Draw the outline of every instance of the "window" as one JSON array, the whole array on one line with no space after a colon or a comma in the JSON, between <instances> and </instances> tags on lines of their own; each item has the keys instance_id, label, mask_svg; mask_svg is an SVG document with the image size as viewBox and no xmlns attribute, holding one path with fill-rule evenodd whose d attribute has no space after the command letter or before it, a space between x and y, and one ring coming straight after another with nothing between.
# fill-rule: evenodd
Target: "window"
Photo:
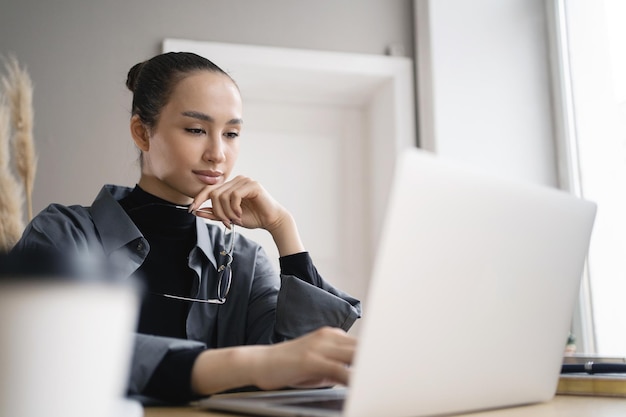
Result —
<instances>
[{"instance_id":1,"label":"window","mask_svg":"<svg viewBox=\"0 0 626 417\"><path fill-rule=\"evenodd\" d=\"M588 265L581 292L580 309L573 326L579 352L625 356L626 352L626 248L626 25L626 3L622 0L553 0L554 56L557 60L555 79L557 87L557 135L559 139L559 159L562 184L571 191L599 204L588 259Z\"/></svg>"}]
</instances>

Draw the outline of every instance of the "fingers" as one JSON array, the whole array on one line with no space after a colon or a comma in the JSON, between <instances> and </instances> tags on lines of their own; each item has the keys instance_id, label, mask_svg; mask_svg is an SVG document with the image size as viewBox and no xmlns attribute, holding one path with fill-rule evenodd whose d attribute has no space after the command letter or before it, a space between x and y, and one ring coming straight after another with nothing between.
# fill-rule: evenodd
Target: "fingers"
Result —
<instances>
[{"instance_id":1,"label":"fingers","mask_svg":"<svg viewBox=\"0 0 626 417\"><path fill-rule=\"evenodd\" d=\"M353 360L357 340L340 329L325 327L298 338L261 349L261 356L257 356L250 368L254 370L255 378L254 382L260 389L274 389L286 387L316 387L329 386L338 384L347 385L350 377L350 366Z\"/></svg>"},{"instance_id":2,"label":"fingers","mask_svg":"<svg viewBox=\"0 0 626 417\"><path fill-rule=\"evenodd\" d=\"M315 375L311 375L313 379L317 378L321 380L347 385L349 380L349 376L350 372L349 367L353 362L356 346L356 339L339 329L326 327L318 330L310 334L311 340L310 345L313 354L308 356L310 360L308 364L310 371Z\"/></svg>"},{"instance_id":3,"label":"fingers","mask_svg":"<svg viewBox=\"0 0 626 417\"><path fill-rule=\"evenodd\" d=\"M350 368L346 366L339 364L336 362L329 362L326 366L324 372L325 378L330 380L338 384L344 385L348 385L350 377Z\"/></svg>"},{"instance_id":4,"label":"fingers","mask_svg":"<svg viewBox=\"0 0 626 417\"><path fill-rule=\"evenodd\" d=\"M312 346L327 357L333 360L339 361L346 364L351 364L356 346L356 339L339 328L324 327L310 334L310 337L316 340L312 342Z\"/></svg>"},{"instance_id":5,"label":"fingers","mask_svg":"<svg viewBox=\"0 0 626 417\"><path fill-rule=\"evenodd\" d=\"M291 387L298 388L312 388L336 385L349 385L350 373L350 368L333 361L320 361L316 363L315 369L310 372L304 379L290 385Z\"/></svg>"},{"instance_id":6,"label":"fingers","mask_svg":"<svg viewBox=\"0 0 626 417\"><path fill-rule=\"evenodd\" d=\"M280 226L285 218L290 215L278 202L274 200L264 188L256 181L244 176L237 176L232 180L216 187L214 186L205 188L195 197L190 210L202 218L220 221L229 228L231 223L248 228L263 228L268 230ZM203 202L207 200L211 201L212 206L209 213L197 210Z\"/></svg>"},{"instance_id":7,"label":"fingers","mask_svg":"<svg viewBox=\"0 0 626 417\"><path fill-rule=\"evenodd\" d=\"M232 180L217 187L207 187L195 197L191 206L193 212L199 216L207 219L220 221L228 227L232 221L236 224L243 225L243 209L242 204L245 199L253 199L257 197L261 186L255 181L249 178L242 176L237 176ZM201 209L197 209L203 202L211 199L212 208L210 210Z\"/></svg>"},{"instance_id":8,"label":"fingers","mask_svg":"<svg viewBox=\"0 0 626 417\"><path fill-rule=\"evenodd\" d=\"M353 350L344 349L342 352L338 351L333 352L333 354L328 356L320 356L317 361L311 363L313 378L311 380L317 379L320 381L331 382L334 384L348 385L350 373L350 366L352 362Z\"/></svg>"},{"instance_id":9,"label":"fingers","mask_svg":"<svg viewBox=\"0 0 626 417\"><path fill-rule=\"evenodd\" d=\"M243 184L239 176L233 180L214 190L210 194L210 198L212 202L213 214L224 223L228 223L232 220L236 223L241 223L241 193L246 193L245 184Z\"/></svg>"}]
</instances>

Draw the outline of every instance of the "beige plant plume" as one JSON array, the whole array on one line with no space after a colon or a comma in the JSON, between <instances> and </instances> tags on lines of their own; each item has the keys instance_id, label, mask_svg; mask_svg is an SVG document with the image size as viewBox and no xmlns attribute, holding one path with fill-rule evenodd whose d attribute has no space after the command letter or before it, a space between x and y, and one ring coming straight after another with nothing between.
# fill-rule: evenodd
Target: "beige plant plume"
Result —
<instances>
[{"instance_id":1,"label":"beige plant plume","mask_svg":"<svg viewBox=\"0 0 626 417\"><path fill-rule=\"evenodd\" d=\"M16 58L12 57L5 61L6 75L1 77L1 85L5 98L0 93L0 250L9 250L19 238L23 230L23 218L22 207L25 198L27 205L28 220L32 220L32 194L36 170L37 161L33 136L33 122L34 118L32 101L33 93L33 86L29 74L25 69L20 67ZM20 179L23 187L19 187L14 171ZM13 156L13 167L11 163L11 156ZM14 134L11 140L11 130Z\"/></svg>"},{"instance_id":2,"label":"beige plant plume","mask_svg":"<svg viewBox=\"0 0 626 417\"><path fill-rule=\"evenodd\" d=\"M20 186L13 175L9 161L10 157L10 109L4 100L0 100L0 105L0 251L7 251L17 242L23 230L24 225L22 219L22 208L23 200Z\"/></svg>"}]
</instances>

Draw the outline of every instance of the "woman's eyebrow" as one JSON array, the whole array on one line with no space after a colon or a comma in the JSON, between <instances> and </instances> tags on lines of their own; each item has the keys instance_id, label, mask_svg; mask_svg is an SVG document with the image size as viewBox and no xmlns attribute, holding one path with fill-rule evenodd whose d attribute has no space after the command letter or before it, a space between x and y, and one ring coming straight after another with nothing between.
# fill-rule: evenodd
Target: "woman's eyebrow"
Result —
<instances>
[{"instance_id":1,"label":"woman's eyebrow","mask_svg":"<svg viewBox=\"0 0 626 417\"><path fill-rule=\"evenodd\" d=\"M185 116L189 117L208 122L213 122L214 120L212 117L204 113L195 111L184 111L181 113L184 117Z\"/></svg>"},{"instance_id":2,"label":"woman's eyebrow","mask_svg":"<svg viewBox=\"0 0 626 417\"><path fill-rule=\"evenodd\" d=\"M183 111L181 114L184 116L194 118L202 121L209 122L215 122L214 118L207 114L201 112L195 111ZM239 125L243 124L243 120L239 118L235 118L230 120L225 124L235 125Z\"/></svg>"}]
</instances>

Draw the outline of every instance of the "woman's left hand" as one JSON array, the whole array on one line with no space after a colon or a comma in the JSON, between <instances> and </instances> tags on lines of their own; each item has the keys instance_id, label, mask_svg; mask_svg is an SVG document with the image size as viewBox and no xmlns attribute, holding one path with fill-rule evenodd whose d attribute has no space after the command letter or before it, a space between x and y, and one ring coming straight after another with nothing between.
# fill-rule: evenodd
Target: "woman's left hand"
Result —
<instances>
[{"instance_id":1,"label":"woman's left hand","mask_svg":"<svg viewBox=\"0 0 626 417\"><path fill-rule=\"evenodd\" d=\"M192 205L194 213L201 217L213 220L220 221L227 226L232 222L237 225L250 229L262 228L270 231L276 227L290 215L285 208L278 203L265 189L261 184L250 178L240 175L227 182L217 186L209 186L203 189L194 199ZM199 206L207 200L211 201L212 207L198 210Z\"/></svg>"},{"instance_id":2,"label":"woman's left hand","mask_svg":"<svg viewBox=\"0 0 626 417\"><path fill-rule=\"evenodd\" d=\"M205 188L195 197L191 207L193 212L198 216L211 220L220 221L229 228L231 223L250 229L259 228L267 230L272 236L277 247L280 257L305 251L295 221L290 213L280 204L256 181L244 176L238 176L220 186L209 186ZM211 201L213 207L200 210L197 209L207 200Z\"/></svg>"}]
</instances>

